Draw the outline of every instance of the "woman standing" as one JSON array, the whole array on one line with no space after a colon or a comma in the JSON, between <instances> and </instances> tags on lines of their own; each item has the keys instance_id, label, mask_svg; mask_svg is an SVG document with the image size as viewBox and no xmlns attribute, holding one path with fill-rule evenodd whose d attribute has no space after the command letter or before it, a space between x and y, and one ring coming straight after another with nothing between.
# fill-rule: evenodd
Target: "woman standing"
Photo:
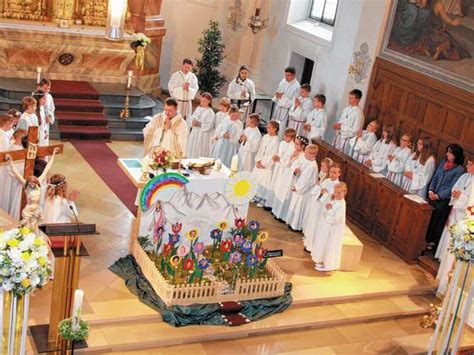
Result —
<instances>
[{"instance_id":1,"label":"woman standing","mask_svg":"<svg viewBox=\"0 0 474 355\"><path fill-rule=\"evenodd\" d=\"M243 117L244 123L246 118L251 112L252 110L252 103L255 99L256 95L254 82L248 78L249 74L249 69L246 65L242 65L239 70L238 76L230 83L228 88L227 95L231 100L231 102L239 107L243 113L242 117Z\"/></svg>"}]
</instances>

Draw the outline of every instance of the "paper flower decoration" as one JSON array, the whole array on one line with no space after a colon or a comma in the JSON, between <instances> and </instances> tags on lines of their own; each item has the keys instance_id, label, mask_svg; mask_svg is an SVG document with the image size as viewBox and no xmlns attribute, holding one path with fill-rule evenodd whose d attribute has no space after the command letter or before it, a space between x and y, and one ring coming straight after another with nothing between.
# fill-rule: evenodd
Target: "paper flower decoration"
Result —
<instances>
[{"instance_id":1,"label":"paper flower decoration","mask_svg":"<svg viewBox=\"0 0 474 355\"><path fill-rule=\"evenodd\" d=\"M253 267L257 264L257 260L256 256L252 255L248 255L246 259L246 263L247 267Z\"/></svg>"},{"instance_id":2,"label":"paper flower decoration","mask_svg":"<svg viewBox=\"0 0 474 355\"><path fill-rule=\"evenodd\" d=\"M253 248L253 244L249 241L245 241L242 245L241 247L243 252L245 253L249 253Z\"/></svg>"},{"instance_id":3,"label":"paper flower decoration","mask_svg":"<svg viewBox=\"0 0 474 355\"><path fill-rule=\"evenodd\" d=\"M189 271L195 270L194 269L194 261L192 259L188 258L184 260L183 265L184 270Z\"/></svg>"},{"instance_id":4,"label":"paper flower decoration","mask_svg":"<svg viewBox=\"0 0 474 355\"><path fill-rule=\"evenodd\" d=\"M253 174L249 172L243 171L244 172L239 172L231 177L229 179L224 191L226 197L229 202L233 205L242 205L250 202L252 198L256 195L258 183Z\"/></svg>"},{"instance_id":5,"label":"paper flower decoration","mask_svg":"<svg viewBox=\"0 0 474 355\"><path fill-rule=\"evenodd\" d=\"M170 262L171 266L176 267L178 267L181 261L181 257L177 255L176 255L172 257L171 256Z\"/></svg>"},{"instance_id":6,"label":"paper flower decoration","mask_svg":"<svg viewBox=\"0 0 474 355\"><path fill-rule=\"evenodd\" d=\"M224 231L228 228L228 224L227 221L222 221L218 223L217 226L220 229L218 230Z\"/></svg>"},{"instance_id":7,"label":"paper flower decoration","mask_svg":"<svg viewBox=\"0 0 474 355\"><path fill-rule=\"evenodd\" d=\"M242 255L242 254L237 251L236 251L230 254L230 262L235 263L239 263L241 261Z\"/></svg>"},{"instance_id":8,"label":"paper flower decoration","mask_svg":"<svg viewBox=\"0 0 474 355\"><path fill-rule=\"evenodd\" d=\"M200 254L205 250L205 244L203 242L200 242L196 243L193 247L193 249L194 253L199 255Z\"/></svg>"},{"instance_id":9,"label":"paper flower decoration","mask_svg":"<svg viewBox=\"0 0 474 355\"><path fill-rule=\"evenodd\" d=\"M182 228L182 223L175 223L177 224L172 224L172 230L174 234L179 234Z\"/></svg>"},{"instance_id":10,"label":"paper flower decoration","mask_svg":"<svg viewBox=\"0 0 474 355\"><path fill-rule=\"evenodd\" d=\"M245 225L245 219L240 218L236 218L234 222L235 226L235 227L240 229L244 227Z\"/></svg>"},{"instance_id":11,"label":"paper flower decoration","mask_svg":"<svg viewBox=\"0 0 474 355\"><path fill-rule=\"evenodd\" d=\"M180 238L180 236L176 234L169 234L169 243L173 245L177 244L179 242Z\"/></svg>"},{"instance_id":12,"label":"paper flower decoration","mask_svg":"<svg viewBox=\"0 0 474 355\"><path fill-rule=\"evenodd\" d=\"M188 240L192 242L194 241L198 238L199 232L197 228L193 228L195 229L191 229L186 235Z\"/></svg>"},{"instance_id":13,"label":"paper flower decoration","mask_svg":"<svg viewBox=\"0 0 474 355\"><path fill-rule=\"evenodd\" d=\"M265 242L268 238L269 236L268 232L262 232L258 234L257 239L258 242L261 243Z\"/></svg>"},{"instance_id":14,"label":"paper flower decoration","mask_svg":"<svg viewBox=\"0 0 474 355\"><path fill-rule=\"evenodd\" d=\"M166 242L163 246L163 250L162 252L164 256L166 256L171 252L173 248L173 244L167 243Z\"/></svg>"},{"instance_id":15,"label":"paper flower decoration","mask_svg":"<svg viewBox=\"0 0 474 355\"><path fill-rule=\"evenodd\" d=\"M178 256L183 257L187 255L189 251L188 247L186 245L182 245L177 248L177 252L176 252Z\"/></svg>"},{"instance_id":16,"label":"paper flower decoration","mask_svg":"<svg viewBox=\"0 0 474 355\"><path fill-rule=\"evenodd\" d=\"M204 258L203 258L201 259L200 259L198 263L198 267L199 269L203 270L207 269L210 265L210 263L208 259Z\"/></svg>"},{"instance_id":17,"label":"paper flower decoration","mask_svg":"<svg viewBox=\"0 0 474 355\"><path fill-rule=\"evenodd\" d=\"M260 224L258 221L253 220L248 223L248 227L249 231L254 232L258 232Z\"/></svg>"},{"instance_id":18,"label":"paper flower decoration","mask_svg":"<svg viewBox=\"0 0 474 355\"><path fill-rule=\"evenodd\" d=\"M221 251L225 252L229 252L231 250L232 246L232 242L229 240L225 240L227 241L223 241L221 245Z\"/></svg>"},{"instance_id":19,"label":"paper flower decoration","mask_svg":"<svg viewBox=\"0 0 474 355\"><path fill-rule=\"evenodd\" d=\"M234 234L232 237L233 242L237 245L241 245L244 241L244 239L243 235L239 234Z\"/></svg>"}]
</instances>

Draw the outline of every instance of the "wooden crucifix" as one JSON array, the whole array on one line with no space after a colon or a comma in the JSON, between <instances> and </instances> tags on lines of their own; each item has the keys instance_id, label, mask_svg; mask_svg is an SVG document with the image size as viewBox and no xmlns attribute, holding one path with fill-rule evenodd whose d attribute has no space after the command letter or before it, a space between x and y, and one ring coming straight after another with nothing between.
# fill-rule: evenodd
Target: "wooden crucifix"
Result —
<instances>
[{"instance_id":1,"label":"wooden crucifix","mask_svg":"<svg viewBox=\"0 0 474 355\"><path fill-rule=\"evenodd\" d=\"M28 128L28 144L26 149L12 151L6 152L0 152L0 162L7 162L6 158L9 154L13 161L25 160L24 169L24 175L25 179L34 174L35 159L38 157L44 157L52 155L55 149L58 148L60 153L64 152L63 151L63 144L50 145L46 146L38 147L38 127L34 126ZM22 210L26 203L26 199L23 191L22 198L22 202L21 206Z\"/></svg>"}]
</instances>

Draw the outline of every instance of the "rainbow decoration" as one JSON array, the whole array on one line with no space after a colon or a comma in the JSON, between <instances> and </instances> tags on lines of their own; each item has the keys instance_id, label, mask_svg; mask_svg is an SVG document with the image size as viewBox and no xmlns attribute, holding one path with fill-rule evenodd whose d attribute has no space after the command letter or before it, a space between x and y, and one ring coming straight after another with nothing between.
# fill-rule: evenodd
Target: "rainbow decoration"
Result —
<instances>
[{"instance_id":1,"label":"rainbow decoration","mask_svg":"<svg viewBox=\"0 0 474 355\"><path fill-rule=\"evenodd\" d=\"M168 173L163 173L155 177L148 182L142 190L140 197L140 207L142 211L147 211L153 204L157 200L158 194L162 192L167 189L180 189L190 181L181 174L173 172L166 172Z\"/></svg>"}]
</instances>

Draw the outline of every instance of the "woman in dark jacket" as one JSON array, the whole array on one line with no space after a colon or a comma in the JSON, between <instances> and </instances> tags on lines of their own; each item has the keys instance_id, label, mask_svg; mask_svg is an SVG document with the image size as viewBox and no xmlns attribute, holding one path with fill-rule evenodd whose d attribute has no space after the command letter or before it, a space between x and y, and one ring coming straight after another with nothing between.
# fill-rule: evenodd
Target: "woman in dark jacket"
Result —
<instances>
[{"instance_id":1,"label":"woman in dark jacket","mask_svg":"<svg viewBox=\"0 0 474 355\"><path fill-rule=\"evenodd\" d=\"M427 250L433 250L438 244L451 209L449 205L453 185L464 172L463 164L464 160L463 148L457 144L451 144L446 149L446 157L438 166L434 174L429 187L428 197L428 201L434 209L431 218L426 237L427 246Z\"/></svg>"}]
</instances>

